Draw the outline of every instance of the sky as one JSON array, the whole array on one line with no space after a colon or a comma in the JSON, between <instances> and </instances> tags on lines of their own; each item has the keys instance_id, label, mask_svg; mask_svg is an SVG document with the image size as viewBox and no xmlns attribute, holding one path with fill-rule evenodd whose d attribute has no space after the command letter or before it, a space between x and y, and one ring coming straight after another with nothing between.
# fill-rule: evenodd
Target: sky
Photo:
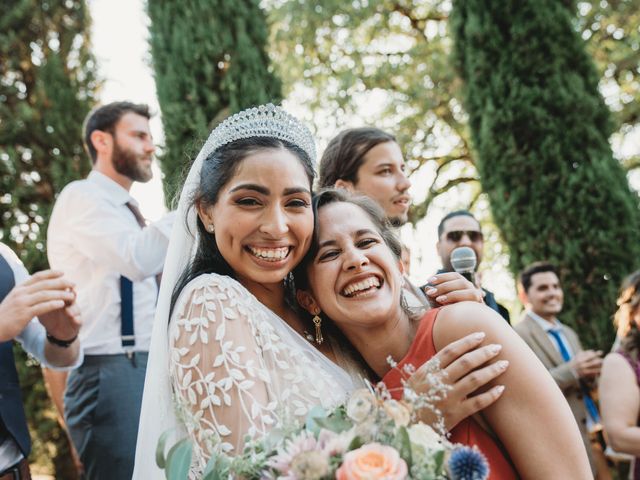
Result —
<instances>
[{"instance_id":1,"label":"sky","mask_svg":"<svg viewBox=\"0 0 640 480\"><path fill-rule=\"evenodd\" d=\"M104 82L99 95L101 103L107 103L118 100L130 100L137 103L147 103L155 114L150 123L152 134L156 143L161 144L163 139L159 105L156 96L155 85L150 67L147 37L147 27L148 19L143 9L143 2L139 0L88 0L92 18L92 43L99 67L99 74ZM131 193L140 203L140 208L147 219L154 220L160 218L165 211L159 167L155 163L153 180L145 184L135 182Z\"/></svg>"}]
</instances>

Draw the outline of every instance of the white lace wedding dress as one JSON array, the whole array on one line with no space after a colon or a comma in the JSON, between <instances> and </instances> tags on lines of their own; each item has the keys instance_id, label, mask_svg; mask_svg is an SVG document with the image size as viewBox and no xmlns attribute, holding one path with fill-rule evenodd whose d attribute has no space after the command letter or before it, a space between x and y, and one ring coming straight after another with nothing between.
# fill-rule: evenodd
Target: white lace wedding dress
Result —
<instances>
[{"instance_id":1,"label":"white lace wedding dress","mask_svg":"<svg viewBox=\"0 0 640 480\"><path fill-rule=\"evenodd\" d=\"M330 361L261 303L239 283L229 277L208 273L195 279L183 289L176 304L169 327L170 375L177 415L193 442L194 452L190 478L198 478L212 454L240 452L245 434L259 437L282 421L296 417L303 419L314 404L329 408L343 401L347 393L355 388L358 376L348 373Z\"/></svg>"}]
</instances>

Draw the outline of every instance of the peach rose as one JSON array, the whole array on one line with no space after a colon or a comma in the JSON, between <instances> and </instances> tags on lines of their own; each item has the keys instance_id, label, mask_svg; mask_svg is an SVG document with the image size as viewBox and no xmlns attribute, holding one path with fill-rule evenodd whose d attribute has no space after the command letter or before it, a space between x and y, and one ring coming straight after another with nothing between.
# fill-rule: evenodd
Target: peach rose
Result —
<instances>
[{"instance_id":1,"label":"peach rose","mask_svg":"<svg viewBox=\"0 0 640 480\"><path fill-rule=\"evenodd\" d=\"M397 450L392 447L374 443L365 445L358 449L346 453L342 464L336 473L336 480L371 480L375 479L394 480L402 480L406 478L408 473L408 469L406 463L400 456Z\"/></svg>"}]
</instances>

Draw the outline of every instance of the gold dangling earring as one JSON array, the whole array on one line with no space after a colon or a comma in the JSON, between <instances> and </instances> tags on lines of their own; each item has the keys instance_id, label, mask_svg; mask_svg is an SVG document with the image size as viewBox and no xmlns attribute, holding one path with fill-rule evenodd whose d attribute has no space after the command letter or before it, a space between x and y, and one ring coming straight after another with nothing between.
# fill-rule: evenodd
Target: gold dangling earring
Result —
<instances>
[{"instance_id":1,"label":"gold dangling earring","mask_svg":"<svg viewBox=\"0 0 640 480\"><path fill-rule=\"evenodd\" d=\"M322 344L324 339L323 338L321 328L322 319L321 318L317 313L313 318L313 322L315 326L315 341L318 345Z\"/></svg>"}]
</instances>

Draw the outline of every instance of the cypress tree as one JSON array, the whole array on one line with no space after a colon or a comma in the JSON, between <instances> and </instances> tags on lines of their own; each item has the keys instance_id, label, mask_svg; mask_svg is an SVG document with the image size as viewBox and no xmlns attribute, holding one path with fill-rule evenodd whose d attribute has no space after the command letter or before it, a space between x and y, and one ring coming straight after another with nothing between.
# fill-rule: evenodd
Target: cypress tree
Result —
<instances>
[{"instance_id":1,"label":"cypress tree","mask_svg":"<svg viewBox=\"0 0 640 480\"><path fill-rule=\"evenodd\" d=\"M15 249L31 273L47 267L44 236L55 194L67 183L86 174L91 165L83 152L81 129L82 122L92 103L95 86L93 73L94 63L89 50L89 19L86 4L81 0L19 0L5 5L0 16L0 240ZM18 368L34 446L32 461L41 462L53 461L57 478L72 478L65 437L58 426L44 388L40 371L20 350L16 348Z\"/></svg>"},{"instance_id":2,"label":"cypress tree","mask_svg":"<svg viewBox=\"0 0 640 480\"><path fill-rule=\"evenodd\" d=\"M640 244L637 240L640 223L637 195L631 192L623 169L613 157L608 140L612 130L610 115L598 91L598 78L591 59L586 54L583 42L573 27L574 13L569 2L554 0L455 0L451 18L456 64L465 83L464 97L483 190L489 195L493 216L510 250L510 268L515 274L532 261L547 259L559 267L566 301L561 319L574 327L587 346L609 350L614 332L611 322L617 290L623 277L637 267L640 260Z\"/></svg>"},{"instance_id":3,"label":"cypress tree","mask_svg":"<svg viewBox=\"0 0 640 480\"><path fill-rule=\"evenodd\" d=\"M265 17L257 0L188 0L177 2L148 0L148 12L151 20L150 39L153 65L165 136L165 148L160 160L165 178L165 197L170 202L179 186L182 172L213 125L227 116L250 106L268 102L278 103L281 99L281 83L272 72L265 48L268 34Z\"/></svg>"}]
</instances>

